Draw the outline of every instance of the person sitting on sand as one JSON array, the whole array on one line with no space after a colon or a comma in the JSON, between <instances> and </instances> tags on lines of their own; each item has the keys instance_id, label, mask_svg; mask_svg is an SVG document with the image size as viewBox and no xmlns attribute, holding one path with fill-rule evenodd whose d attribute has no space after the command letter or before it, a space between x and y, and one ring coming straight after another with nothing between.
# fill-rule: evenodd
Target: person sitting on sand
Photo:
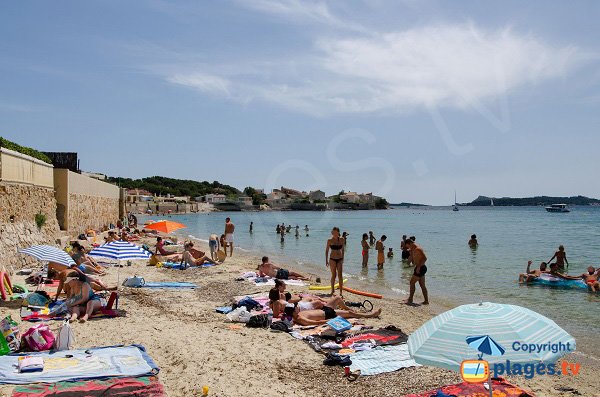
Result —
<instances>
[{"instance_id":1,"label":"person sitting on sand","mask_svg":"<svg viewBox=\"0 0 600 397\"><path fill-rule=\"evenodd\" d=\"M563 245L558 246L558 251L555 252L553 256L548 262L549 263L553 262L551 261L555 259L556 259L556 263L558 267L558 272L563 273L565 272L565 262L567 266L567 268L569 264L566 255L565 249Z\"/></svg>"},{"instance_id":2,"label":"person sitting on sand","mask_svg":"<svg viewBox=\"0 0 600 397\"><path fill-rule=\"evenodd\" d=\"M104 275L105 273L98 265L94 265L94 261L85 253L85 248L77 242L72 244L72 251L71 256L81 271L86 274L97 275Z\"/></svg>"},{"instance_id":3,"label":"person sitting on sand","mask_svg":"<svg viewBox=\"0 0 600 397\"><path fill-rule=\"evenodd\" d=\"M470 240L468 242L469 247L472 248L477 248L478 244L477 238L475 234L472 234Z\"/></svg>"},{"instance_id":4,"label":"person sitting on sand","mask_svg":"<svg viewBox=\"0 0 600 397\"><path fill-rule=\"evenodd\" d=\"M69 277L64 285L67 298L65 302L70 311L71 315L70 322L76 321L79 316L80 318L79 322L86 322L93 313L101 309L101 304L100 297L94 293L93 289L87 281L85 277L80 275L80 277Z\"/></svg>"},{"instance_id":5,"label":"person sitting on sand","mask_svg":"<svg viewBox=\"0 0 600 397\"><path fill-rule=\"evenodd\" d=\"M161 236L156 238L157 243L156 246L155 255L159 254L165 258L165 259L169 259L180 260L181 256L177 253L173 251L168 251L163 248L165 244Z\"/></svg>"},{"instance_id":6,"label":"person sitting on sand","mask_svg":"<svg viewBox=\"0 0 600 397\"><path fill-rule=\"evenodd\" d=\"M260 277L266 277L266 276L284 280L290 279L305 280L309 280L309 278L299 273L288 270L269 263L269 257L265 256L262 258L262 262L258 269Z\"/></svg>"},{"instance_id":7,"label":"person sitting on sand","mask_svg":"<svg viewBox=\"0 0 600 397\"><path fill-rule=\"evenodd\" d=\"M349 310L335 310L328 306L324 306L320 309L305 310L301 311L296 307L293 314L293 319L294 323L302 326L319 325L325 324L329 320L339 316L346 319L359 318L371 318L378 317L381 313L381 308L375 311L365 313L361 313Z\"/></svg>"},{"instance_id":8,"label":"person sitting on sand","mask_svg":"<svg viewBox=\"0 0 600 397\"><path fill-rule=\"evenodd\" d=\"M185 269L190 266L200 266L206 263L215 264L215 265L219 263L206 256L204 252L193 249L193 242L186 242L184 245L184 251L182 255L181 261L182 269Z\"/></svg>"},{"instance_id":9,"label":"person sitting on sand","mask_svg":"<svg viewBox=\"0 0 600 397\"><path fill-rule=\"evenodd\" d=\"M587 269L588 272L582 274L582 277L592 292L596 292L600 290L600 283L598 280L598 273L594 267L590 265Z\"/></svg>"},{"instance_id":10,"label":"person sitting on sand","mask_svg":"<svg viewBox=\"0 0 600 397\"><path fill-rule=\"evenodd\" d=\"M541 262L539 269L529 270L533 261L529 260L527 265L526 272L519 275L519 283L527 283L531 282L537 278L544 273L549 273L547 270L547 262Z\"/></svg>"}]
</instances>

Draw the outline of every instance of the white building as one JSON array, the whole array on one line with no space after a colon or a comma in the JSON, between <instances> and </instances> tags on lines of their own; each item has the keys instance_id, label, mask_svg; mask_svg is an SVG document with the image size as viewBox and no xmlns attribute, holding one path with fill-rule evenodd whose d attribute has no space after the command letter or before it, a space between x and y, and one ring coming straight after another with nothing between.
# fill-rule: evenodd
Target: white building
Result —
<instances>
[{"instance_id":1,"label":"white building","mask_svg":"<svg viewBox=\"0 0 600 397\"><path fill-rule=\"evenodd\" d=\"M204 200L206 203L210 203L212 204L216 203L225 202L227 198L225 195L221 194L208 194L204 196Z\"/></svg>"},{"instance_id":2,"label":"white building","mask_svg":"<svg viewBox=\"0 0 600 397\"><path fill-rule=\"evenodd\" d=\"M253 201L252 197L244 196L240 196L239 198L238 196L237 202L242 206L252 206L253 202Z\"/></svg>"},{"instance_id":3,"label":"white building","mask_svg":"<svg viewBox=\"0 0 600 397\"><path fill-rule=\"evenodd\" d=\"M311 201L320 200L325 200L326 196L325 192L324 192L320 190L314 190L316 191L311 191L309 194L309 198Z\"/></svg>"}]
</instances>

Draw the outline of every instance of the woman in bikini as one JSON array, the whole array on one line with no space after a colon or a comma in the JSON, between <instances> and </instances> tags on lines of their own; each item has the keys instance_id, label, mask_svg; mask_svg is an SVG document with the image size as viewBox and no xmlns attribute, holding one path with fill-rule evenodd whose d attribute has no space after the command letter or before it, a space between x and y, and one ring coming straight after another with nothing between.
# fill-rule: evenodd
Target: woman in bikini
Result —
<instances>
[{"instance_id":1,"label":"woman in bikini","mask_svg":"<svg viewBox=\"0 0 600 397\"><path fill-rule=\"evenodd\" d=\"M362 243L361 241L362 249L362 267L364 268L368 267L369 253L370 246L368 241L369 237L367 233L364 233L362 237Z\"/></svg>"},{"instance_id":2,"label":"woman in bikini","mask_svg":"<svg viewBox=\"0 0 600 397\"><path fill-rule=\"evenodd\" d=\"M78 277L71 277L65 284L65 291L67 295L66 305L70 310L71 316L70 321L73 322L80 316L80 322L86 322L93 313L101 309L101 304L100 297L94 293L89 283L86 281L85 276L81 275Z\"/></svg>"},{"instance_id":3,"label":"woman in bikini","mask_svg":"<svg viewBox=\"0 0 600 397\"><path fill-rule=\"evenodd\" d=\"M327 240L325 255L326 257L326 267L329 267L331 272L331 295L334 295L335 290L334 285L335 287L336 273L338 278L340 293L341 297L343 294L343 265L345 241L340 235L340 230L337 226L332 229L332 237Z\"/></svg>"}]
</instances>

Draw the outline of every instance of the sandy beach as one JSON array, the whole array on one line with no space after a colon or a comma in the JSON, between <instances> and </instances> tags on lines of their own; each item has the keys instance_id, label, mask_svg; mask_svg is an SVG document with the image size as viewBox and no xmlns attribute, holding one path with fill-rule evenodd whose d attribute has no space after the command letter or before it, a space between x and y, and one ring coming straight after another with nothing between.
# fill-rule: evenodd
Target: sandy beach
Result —
<instances>
[{"instance_id":1,"label":"sandy beach","mask_svg":"<svg viewBox=\"0 0 600 397\"><path fill-rule=\"evenodd\" d=\"M120 268L112 267L104 278L111 286L129 276L138 275L149 281L184 281L196 283L200 288L193 290L160 290L119 288L120 299L119 308L126 311L126 317L92 320L84 324L73 324L77 348L123 344L142 344L161 369L159 376L169 396L184 396L199 395L203 385L209 386L209 396L246 396L250 395L273 396L399 396L407 393L424 391L442 385L460 382L459 374L430 367L417 367L377 376L363 377L352 383L343 377L343 370L339 367L329 367L322 364L323 356L313 350L306 344L286 334L244 327L233 327L225 320L225 316L215 312L215 307L230 303L232 297L260 292L268 293L268 287L257 287L247 281L234 281L242 272L255 269L260 258L237 251L220 266L181 271L147 266L146 261L136 261L129 267ZM511 382L534 391L538 396L597 396L597 378L592 368L598 364L581 353L575 353L566 359L583 364L578 377L539 377L529 380L519 377L508 378ZM380 318L363 320L365 324L375 326L394 325L409 334L442 309L442 306L408 307L397 300L383 299L375 303L384 309ZM18 304L3 303L2 316L9 314L19 320ZM306 287L291 287L287 289L294 292L306 292ZM2 386L0 392L10 396L11 387ZM25 330L32 323L20 322L21 330ZM360 300L348 293L346 300ZM208 249L203 243L195 243L202 250ZM55 330L59 324L55 321L50 327Z\"/></svg>"}]
</instances>

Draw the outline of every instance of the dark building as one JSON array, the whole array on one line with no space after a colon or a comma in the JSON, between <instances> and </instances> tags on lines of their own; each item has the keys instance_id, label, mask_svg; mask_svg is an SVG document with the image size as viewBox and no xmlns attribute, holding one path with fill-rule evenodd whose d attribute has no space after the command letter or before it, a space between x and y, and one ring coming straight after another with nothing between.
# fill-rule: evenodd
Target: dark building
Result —
<instances>
[{"instance_id":1,"label":"dark building","mask_svg":"<svg viewBox=\"0 0 600 397\"><path fill-rule=\"evenodd\" d=\"M78 154L75 152L42 152L46 155L51 159L52 163L55 168L65 168L71 170L69 171L80 173L79 167Z\"/></svg>"}]
</instances>

